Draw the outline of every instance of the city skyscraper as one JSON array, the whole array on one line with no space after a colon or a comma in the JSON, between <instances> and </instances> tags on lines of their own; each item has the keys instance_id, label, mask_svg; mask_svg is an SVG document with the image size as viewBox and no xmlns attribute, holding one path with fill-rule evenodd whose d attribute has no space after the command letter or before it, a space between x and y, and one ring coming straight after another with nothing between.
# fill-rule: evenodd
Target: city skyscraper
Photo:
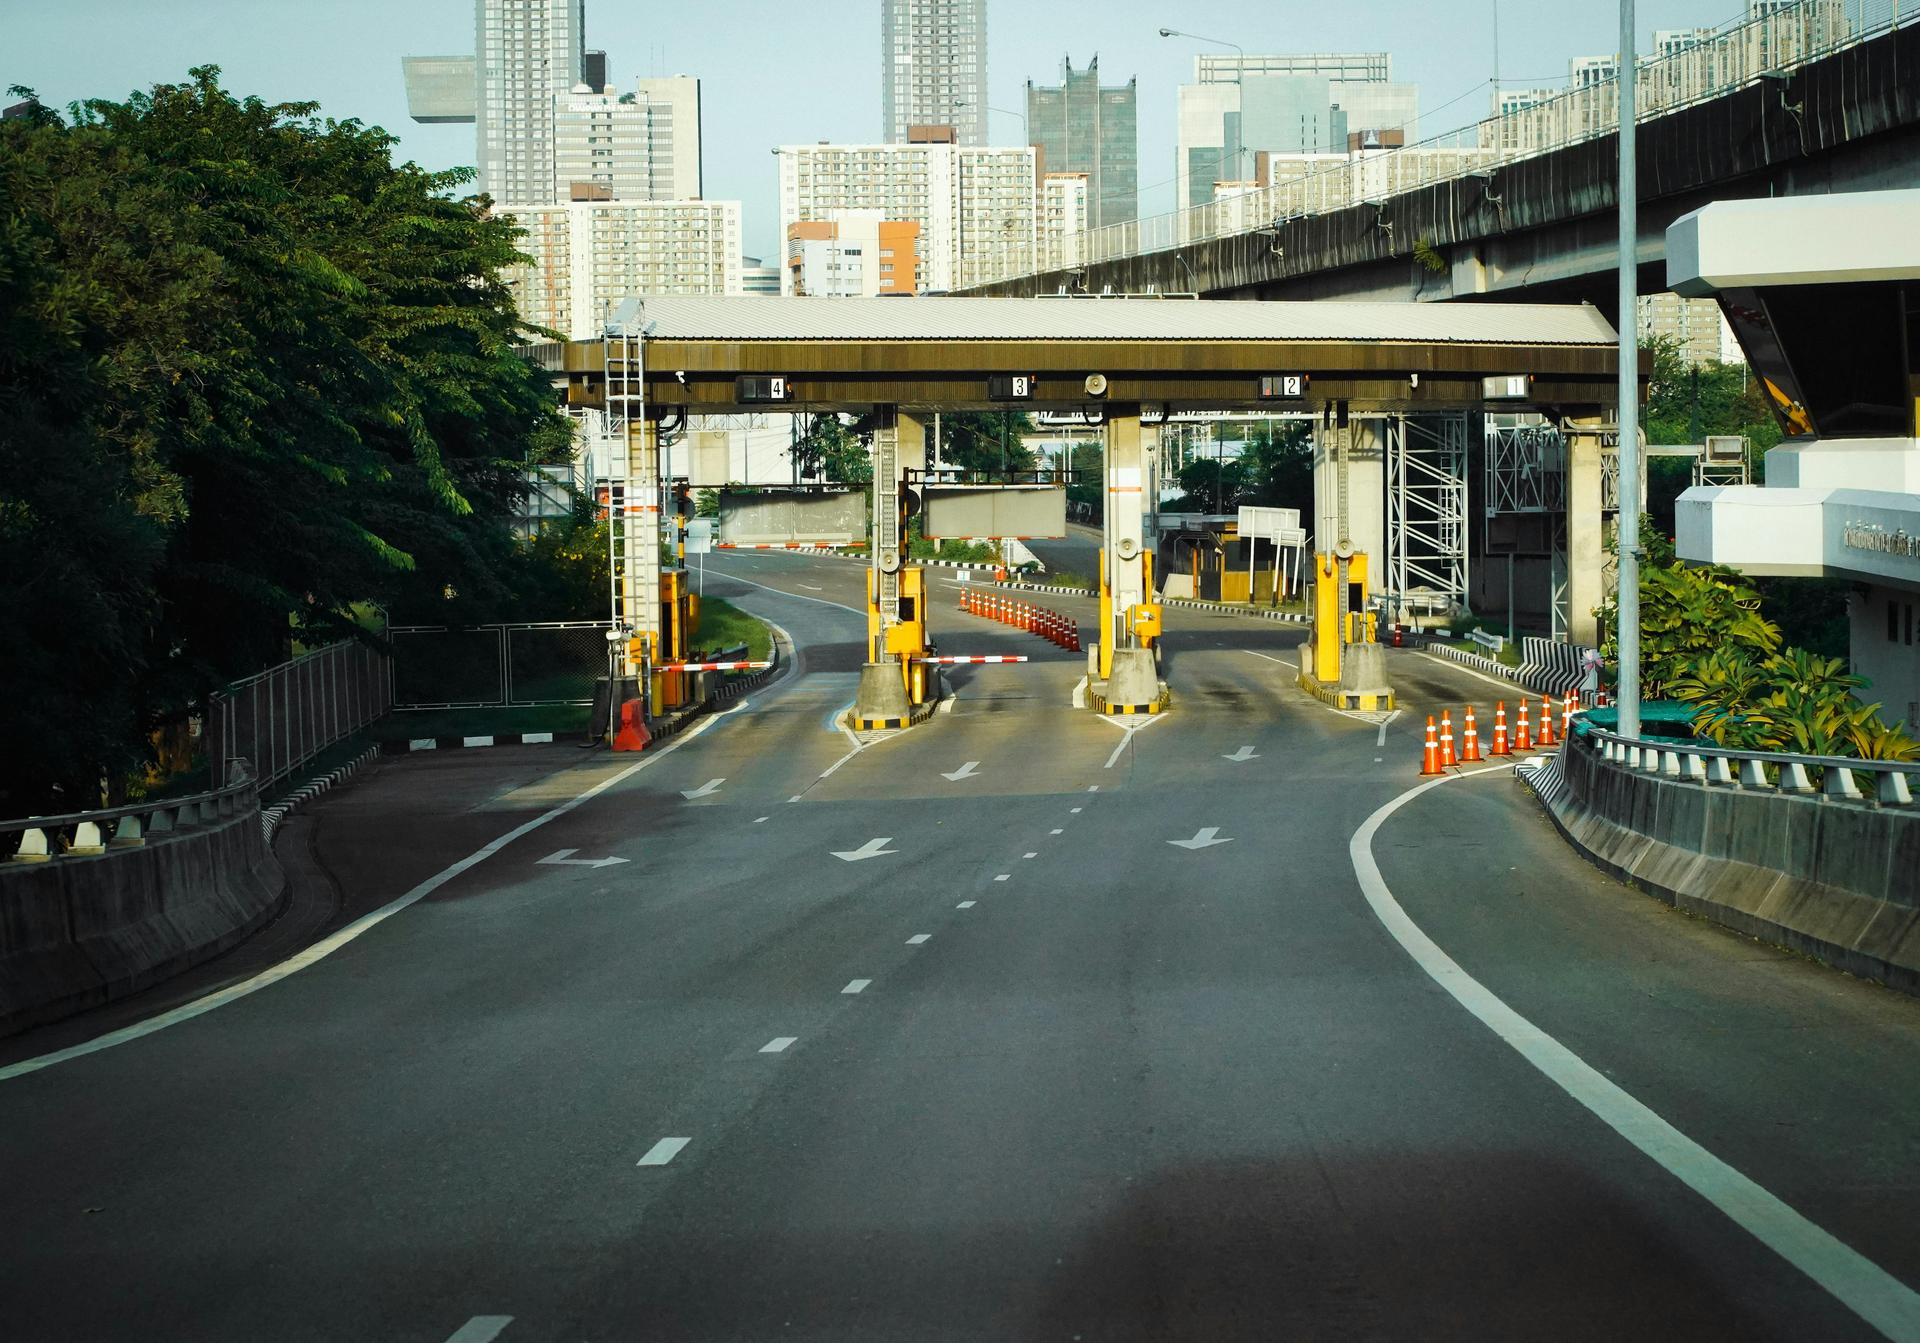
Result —
<instances>
[{"instance_id":1,"label":"city skyscraper","mask_svg":"<svg viewBox=\"0 0 1920 1343\"><path fill-rule=\"evenodd\" d=\"M503 204L539 204L554 200L555 115L560 101L582 82L584 73L584 0L476 0L476 144L478 187Z\"/></svg>"},{"instance_id":2,"label":"city skyscraper","mask_svg":"<svg viewBox=\"0 0 1920 1343\"><path fill-rule=\"evenodd\" d=\"M954 126L958 144L971 146L987 144L987 0L882 0L882 132L887 143L907 143L909 126Z\"/></svg>"},{"instance_id":3,"label":"city skyscraper","mask_svg":"<svg viewBox=\"0 0 1920 1343\"><path fill-rule=\"evenodd\" d=\"M1084 70L1074 71L1069 58L1062 61L1062 82L1057 88L1026 83L1028 134L1038 152L1041 172L1084 173L1088 176L1088 227L1133 221L1138 214L1138 148L1135 80L1121 86L1101 87L1096 55Z\"/></svg>"},{"instance_id":4,"label":"city skyscraper","mask_svg":"<svg viewBox=\"0 0 1920 1343\"><path fill-rule=\"evenodd\" d=\"M700 107L700 81L688 75L638 80L634 92L590 91L583 87L555 101L554 134L555 173L546 200L589 198L637 201L699 198L702 194Z\"/></svg>"}]
</instances>

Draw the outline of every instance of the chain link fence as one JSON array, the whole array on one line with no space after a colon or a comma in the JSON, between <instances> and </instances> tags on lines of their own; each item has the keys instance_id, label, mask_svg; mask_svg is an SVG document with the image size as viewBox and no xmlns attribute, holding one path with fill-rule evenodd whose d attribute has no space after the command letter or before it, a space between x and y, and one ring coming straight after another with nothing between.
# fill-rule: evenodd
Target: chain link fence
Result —
<instances>
[{"instance_id":1,"label":"chain link fence","mask_svg":"<svg viewBox=\"0 0 1920 1343\"><path fill-rule=\"evenodd\" d=\"M247 678L210 697L207 721L207 753L216 790L231 784L237 760L249 761L253 778L263 789L292 773L322 751L387 713L391 705L391 672L385 655L350 639L326 646Z\"/></svg>"},{"instance_id":2,"label":"chain link fence","mask_svg":"<svg viewBox=\"0 0 1920 1343\"><path fill-rule=\"evenodd\" d=\"M595 682L608 674L607 622L542 622L463 627L401 626L391 627L391 707L403 710L516 707L592 704Z\"/></svg>"}]
</instances>

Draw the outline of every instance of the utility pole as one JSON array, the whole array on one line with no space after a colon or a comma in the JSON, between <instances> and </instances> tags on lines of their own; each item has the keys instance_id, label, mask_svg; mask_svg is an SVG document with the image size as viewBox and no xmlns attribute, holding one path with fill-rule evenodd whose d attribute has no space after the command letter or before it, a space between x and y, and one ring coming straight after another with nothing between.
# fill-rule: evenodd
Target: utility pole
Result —
<instances>
[{"instance_id":1,"label":"utility pole","mask_svg":"<svg viewBox=\"0 0 1920 1343\"><path fill-rule=\"evenodd\" d=\"M1620 0L1620 34L1617 79L1619 93L1618 174L1619 252L1618 261L1618 521L1618 731L1623 737L1638 738L1641 732L1640 698L1639 497L1637 298L1637 165L1635 1Z\"/></svg>"}]
</instances>

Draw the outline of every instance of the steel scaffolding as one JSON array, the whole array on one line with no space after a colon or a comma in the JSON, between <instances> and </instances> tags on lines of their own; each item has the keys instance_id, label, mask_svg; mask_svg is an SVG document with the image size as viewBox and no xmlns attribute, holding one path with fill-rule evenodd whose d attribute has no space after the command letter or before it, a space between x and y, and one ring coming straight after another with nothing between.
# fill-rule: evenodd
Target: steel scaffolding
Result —
<instances>
[{"instance_id":1,"label":"steel scaffolding","mask_svg":"<svg viewBox=\"0 0 1920 1343\"><path fill-rule=\"evenodd\" d=\"M1467 413L1387 418L1387 574L1398 603L1417 602L1433 610L1466 606L1469 587L1469 560L1467 540Z\"/></svg>"}]
</instances>

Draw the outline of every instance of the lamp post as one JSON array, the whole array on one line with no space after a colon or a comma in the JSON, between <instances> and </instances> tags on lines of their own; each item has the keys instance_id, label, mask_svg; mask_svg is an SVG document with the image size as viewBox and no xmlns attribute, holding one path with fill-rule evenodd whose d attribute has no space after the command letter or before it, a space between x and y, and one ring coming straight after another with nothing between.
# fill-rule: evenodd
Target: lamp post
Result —
<instances>
[{"instance_id":1,"label":"lamp post","mask_svg":"<svg viewBox=\"0 0 1920 1343\"><path fill-rule=\"evenodd\" d=\"M1245 171L1242 166L1243 156L1249 152L1244 140L1244 75L1245 55L1244 50L1239 44L1168 27L1162 27L1157 30L1161 38L1179 37L1194 41L1233 49L1237 56L1234 82L1241 105L1242 127L1234 157L1234 168L1245 177Z\"/></svg>"},{"instance_id":2,"label":"lamp post","mask_svg":"<svg viewBox=\"0 0 1920 1343\"><path fill-rule=\"evenodd\" d=\"M1620 35L1617 78L1619 96L1618 243L1618 479L1619 483L1617 628L1618 670L1618 731L1622 737L1637 738L1641 733L1640 694L1639 493L1637 303L1637 165L1635 0L1619 0Z\"/></svg>"}]
</instances>

